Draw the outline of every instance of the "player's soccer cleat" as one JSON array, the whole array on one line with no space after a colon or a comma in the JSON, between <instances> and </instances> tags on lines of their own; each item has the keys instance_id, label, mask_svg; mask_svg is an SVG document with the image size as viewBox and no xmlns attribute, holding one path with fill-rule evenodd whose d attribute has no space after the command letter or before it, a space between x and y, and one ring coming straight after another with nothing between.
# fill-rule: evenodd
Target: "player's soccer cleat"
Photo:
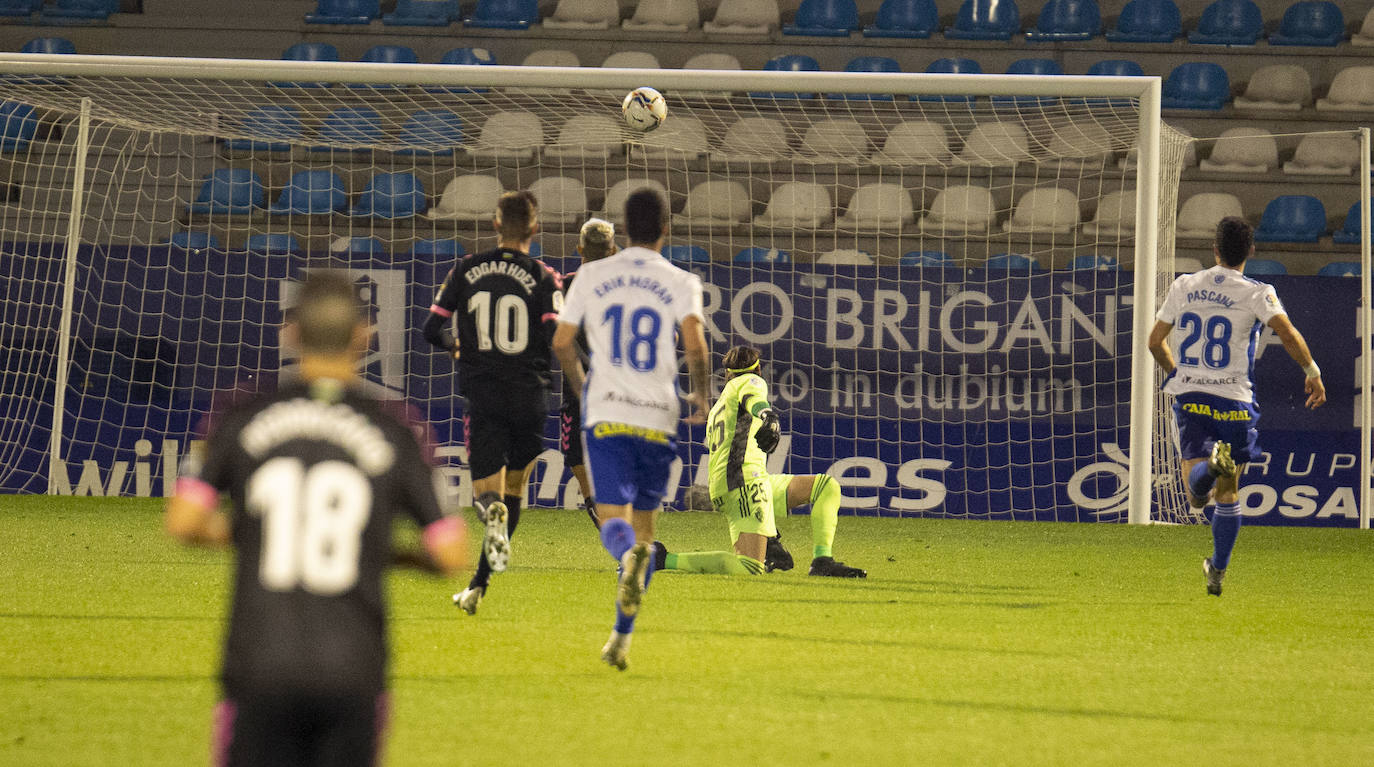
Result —
<instances>
[{"instance_id":1,"label":"player's soccer cleat","mask_svg":"<svg viewBox=\"0 0 1374 767\"><path fill-rule=\"evenodd\" d=\"M506 570L510 560L510 543L507 524L508 520L508 510L503 502L495 501L486 506L485 533L483 541L483 551L488 564L494 572L502 572Z\"/></svg>"},{"instance_id":2,"label":"player's soccer cleat","mask_svg":"<svg viewBox=\"0 0 1374 767\"><path fill-rule=\"evenodd\" d=\"M581 504L581 508L587 513L593 525L599 530L601 525L597 512L594 500L588 499Z\"/></svg>"},{"instance_id":3,"label":"player's soccer cleat","mask_svg":"<svg viewBox=\"0 0 1374 767\"><path fill-rule=\"evenodd\" d=\"M846 566L844 563L835 561L831 556L813 558L808 575L813 576L848 578L867 578L867 572L858 568Z\"/></svg>"},{"instance_id":4,"label":"player's soccer cleat","mask_svg":"<svg viewBox=\"0 0 1374 767\"><path fill-rule=\"evenodd\" d=\"M647 544L637 543L623 555L617 597L617 607L625 616L634 616L638 611L644 588L646 574L652 555Z\"/></svg>"},{"instance_id":5,"label":"player's soccer cleat","mask_svg":"<svg viewBox=\"0 0 1374 767\"><path fill-rule=\"evenodd\" d=\"M454 604L469 615L475 615L481 602L485 592L485 588L477 587L469 587L462 592L453 596Z\"/></svg>"},{"instance_id":6,"label":"player's soccer cleat","mask_svg":"<svg viewBox=\"0 0 1374 767\"><path fill-rule=\"evenodd\" d=\"M780 533L767 540L764 564L766 573L776 570L787 571L794 568L794 561L792 556L781 543L781 537Z\"/></svg>"},{"instance_id":7,"label":"player's soccer cleat","mask_svg":"<svg viewBox=\"0 0 1374 767\"><path fill-rule=\"evenodd\" d=\"M1232 457L1229 443L1218 440L1213 446L1208 462L1208 471L1212 476L1221 477L1234 477L1237 471L1236 465Z\"/></svg>"},{"instance_id":8,"label":"player's soccer cleat","mask_svg":"<svg viewBox=\"0 0 1374 767\"><path fill-rule=\"evenodd\" d=\"M652 551L655 571L660 571L666 569L666 559L669 552L664 544L660 541L655 540L652 544Z\"/></svg>"},{"instance_id":9,"label":"player's soccer cleat","mask_svg":"<svg viewBox=\"0 0 1374 767\"><path fill-rule=\"evenodd\" d=\"M613 630L608 641L602 648L601 657L604 662L622 671L626 670L628 663L628 652L632 634L622 634Z\"/></svg>"},{"instance_id":10,"label":"player's soccer cleat","mask_svg":"<svg viewBox=\"0 0 1374 767\"><path fill-rule=\"evenodd\" d=\"M1212 560L1210 557L1203 559L1203 571L1205 575L1207 584L1207 593L1214 596L1220 596L1222 592L1222 582L1226 570L1213 567Z\"/></svg>"}]
</instances>

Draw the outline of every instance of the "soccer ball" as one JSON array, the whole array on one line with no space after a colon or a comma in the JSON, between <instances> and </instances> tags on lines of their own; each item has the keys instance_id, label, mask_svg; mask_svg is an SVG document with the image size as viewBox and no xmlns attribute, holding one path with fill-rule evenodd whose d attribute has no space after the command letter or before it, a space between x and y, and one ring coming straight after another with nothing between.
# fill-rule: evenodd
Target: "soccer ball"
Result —
<instances>
[{"instance_id":1,"label":"soccer ball","mask_svg":"<svg viewBox=\"0 0 1374 767\"><path fill-rule=\"evenodd\" d=\"M628 93L622 104L622 112L625 122L631 129L642 132L652 131L661 125L667 115L667 103L663 96L655 89L648 87L639 87Z\"/></svg>"}]
</instances>

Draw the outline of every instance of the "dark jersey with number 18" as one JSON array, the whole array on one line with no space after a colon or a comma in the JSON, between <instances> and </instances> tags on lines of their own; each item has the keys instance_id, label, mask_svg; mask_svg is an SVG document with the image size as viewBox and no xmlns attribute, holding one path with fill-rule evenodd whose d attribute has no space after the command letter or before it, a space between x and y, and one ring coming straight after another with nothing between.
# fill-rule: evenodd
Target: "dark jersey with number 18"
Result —
<instances>
[{"instance_id":1,"label":"dark jersey with number 18","mask_svg":"<svg viewBox=\"0 0 1374 767\"><path fill-rule=\"evenodd\" d=\"M329 379L311 383L297 382L239 404L220 416L209 435L198 478L232 499L232 539L237 552L234 592L221 676L230 699L265 691L375 695L385 688L387 653L382 575L391 558L392 516L403 512L423 527L441 519L430 453L404 415L358 390Z\"/></svg>"}]
</instances>

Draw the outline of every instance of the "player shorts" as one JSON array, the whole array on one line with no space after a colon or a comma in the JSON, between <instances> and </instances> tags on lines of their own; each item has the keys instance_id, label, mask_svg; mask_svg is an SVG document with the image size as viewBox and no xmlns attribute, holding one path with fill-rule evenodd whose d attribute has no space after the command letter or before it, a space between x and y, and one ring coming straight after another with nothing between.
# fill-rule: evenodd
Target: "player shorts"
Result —
<instances>
[{"instance_id":1,"label":"player shorts","mask_svg":"<svg viewBox=\"0 0 1374 767\"><path fill-rule=\"evenodd\" d=\"M560 409L560 449L564 457L564 464L568 467L578 466L584 464L584 454L581 433L581 416L579 402L574 398L570 402L566 394Z\"/></svg>"},{"instance_id":2,"label":"player shorts","mask_svg":"<svg viewBox=\"0 0 1374 767\"><path fill-rule=\"evenodd\" d=\"M749 533L772 537L777 534L775 519L788 514L787 493L793 475L764 475L746 479L743 486L712 498L713 507L725 517L729 525L732 542L737 541L741 533Z\"/></svg>"},{"instance_id":3,"label":"player shorts","mask_svg":"<svg viewBox=\"0 0 1374 767\"><path fill-rule=\"evenodd\" d=\"M256 693L222 701L216 706L213 725L212 764L216 767L272 767L276 765L314 764L341 767L372 767L377 764L389 718L388 695L279 693Z\"/></svg>"},{"instance_id":4,"label":"player shorts","mask_svg":"<svg viewBox=\"0 0 1374 767\"><path fill-rule=\"evenodd\" d=\"M658 509L667 494L673 463L677 456L676 435L621 423L601 422L583 430L586 464L597 504L630 505L634 510L649 511Z\"/></svg>"},{"instance_id":5,"label":"player shorts","mask_svg":"<svg viewBox=\"0 0 1374 767\"><path fill-rule=\"evenodd\" d=\"M544 451L544 429L548 411L547 396L545 390L501 389L489 386L474 386L465 392L464 437L468 450L471 475L474 479L486 478L505 468L520 471Z\"/></svg>"},{"instance_id":6,"label":"player shorts","mask_svg":"<svg viewBox=\"0 0 1374 767\"><path fill-rule=\"evenodd\" d=\"M1258 444L1258 434L1256 426L1260 416L1258 406L1252 404L1199 393L1184 393L1177 396L1173 407L1179 434L1180 454L1184 460L1209 457L1213 442L1222 441L1230 444L1232 457L1237 464L1248 463L1261 457L1262 451Z\"/></svg>"}]
</instances>

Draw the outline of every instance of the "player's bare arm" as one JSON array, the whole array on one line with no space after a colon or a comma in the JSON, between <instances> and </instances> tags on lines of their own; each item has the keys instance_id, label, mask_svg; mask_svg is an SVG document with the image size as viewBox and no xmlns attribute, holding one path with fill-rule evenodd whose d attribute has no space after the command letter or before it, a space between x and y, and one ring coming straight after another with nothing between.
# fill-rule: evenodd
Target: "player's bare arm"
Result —
<instances>
[{"instance_id":1,"label":"player's bare arm","mask_svg":"<svg viewBox=\"0 0 1374 767\"><path fill-rule=\"evenodd\" d=\"M576 341L579 326L569 323L559 322L553 337L552 345L553 350L560 363L561 368L572 392L580 394L584 380L585 375Z\"/></svg>"},{"instance_id":2,"label":"player's bare arm","mask_svg":"<svg viewBox=\"0 0 1374 767\"><path fill-rule=\"evenodd\" d=\"M1280 314L1273 317L1268 324L1278 336L1288 354L1304 371L1304 390L1308 396L1305 405L1310 409L1315 409L1326 402L1326 394L1320 372L1301 333L1292 324L1287 315Z\"/></svg>"},{"instance_id":3,"label":"player's bare arm","mask_svg":"<svg viewBox=\"0 0 1374 767\"><path fill-rule=\"evenodd\" d=\"M692 405L692 412L683 419L688 424L705 424L709 408L710 374L707 345L702 320L694 315L690 315L683 320L681 337L683 341L693 391L688 396L688 400Z\"/></svg>"},{"instance_id":4,"label":"player's bare arm","mask_svg":"<svg viewBox=\"0 0 1374 767\"><path fill-rule=\"evenodd\" d=\"M164 527L170 535L186 545L198 545L216 548L227 546L230 541L230 526L227 516L217 509L216 494L209 486L196 480L182 480L178 485L177 491L168 501L164 518Z\"/></svg>"},{"instance_id":5,"label":"player's bare arm","mask_svg":"<svg viewBox=\"0 0 1374 767\"><path fill-rule=\"evenodd\" d=\"M1172 374L1176 366L1171 349L1168 345L1167 339L1173 328L1173 324L1157 321L1151 331L1147 344L1150 353L1166 374Z\"/></svg>"}]
</instances>

